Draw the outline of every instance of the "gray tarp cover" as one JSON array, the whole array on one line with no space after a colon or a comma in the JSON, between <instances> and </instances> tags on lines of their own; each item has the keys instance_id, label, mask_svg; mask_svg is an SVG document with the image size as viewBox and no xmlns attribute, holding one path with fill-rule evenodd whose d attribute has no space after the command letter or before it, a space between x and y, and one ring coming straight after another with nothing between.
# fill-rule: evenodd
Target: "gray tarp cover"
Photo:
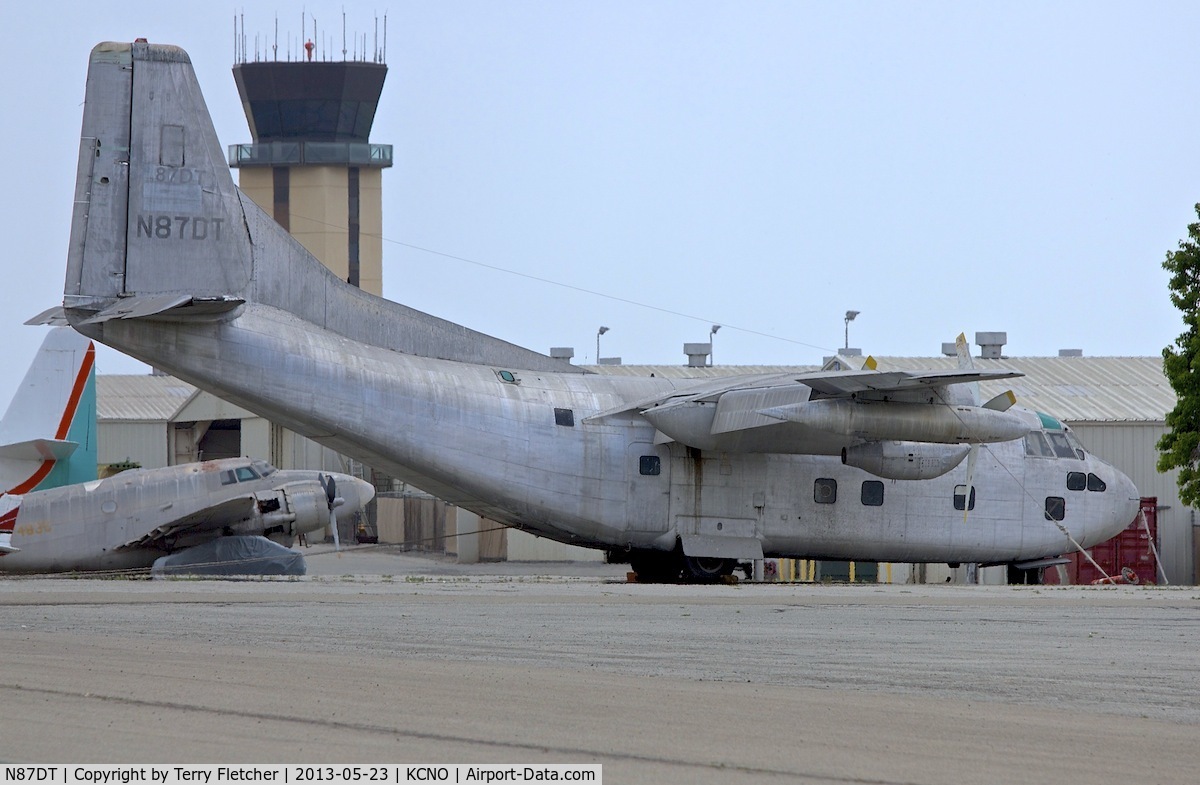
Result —
<instances>
[{"instance_id":1,"label":"gray tarp cover","mask_svg":"<svg viewBox=\"0 0 1200 785\"><path fill-rule=\"evenodd\" d=\"M224 536L191 548L156 559L152 567L152 576L156 577L181 574L204 575L303 575L307 572L303 555L261 536Z\"/></svg>"}]
</instances>

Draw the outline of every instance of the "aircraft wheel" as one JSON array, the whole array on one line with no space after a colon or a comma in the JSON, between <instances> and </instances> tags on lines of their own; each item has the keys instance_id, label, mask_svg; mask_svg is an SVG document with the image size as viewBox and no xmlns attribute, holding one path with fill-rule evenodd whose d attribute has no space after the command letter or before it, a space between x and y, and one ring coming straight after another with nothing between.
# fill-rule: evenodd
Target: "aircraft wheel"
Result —
<instances>
[{"instance_id":1,"label":"aircraft wheel","mask_svg":"<svg viewBox=\"0 0 1200 785\"><path fill-rule=\"evenodd\" d=\"M1013 565L1008 565L1008 583L1011 585L1041 585L1043 582L1043 570L1039 568L1027 569L1020 569Z\"/></svg>"},{"instance_id":2,"label":"aircraft wheel","mask_svg":"<svg viewBox=\"0 0 1200 785\"><path fill-rule=\"evenodd\" d=\"M719 558L684 556L684 573L691 580L702 583L715 582L726 576L731 575L737 565L736 560Z\"/></svg>"},{"instance_id":3,"label":"aircraft wheel","mask_svg":"<svg viewBox=\"0 0 1200 785\"><path fill-rule=\"evenodd\" d=\"M651 551L631 551L629 555L629 562L639 581L649 583L676 583L680 580L681 566L677 552Z\"/></svg>"}]
</instances>

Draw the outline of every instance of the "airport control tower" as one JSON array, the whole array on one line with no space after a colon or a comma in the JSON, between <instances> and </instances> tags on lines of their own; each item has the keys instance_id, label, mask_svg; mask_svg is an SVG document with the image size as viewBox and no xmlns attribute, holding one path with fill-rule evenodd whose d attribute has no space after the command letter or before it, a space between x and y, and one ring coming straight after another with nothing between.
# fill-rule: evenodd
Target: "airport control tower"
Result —
<instances>
[{"instance_id":1,"label":"airport control tower","mask_svg":"<svg viewBox=\"0 0 1200 785\"><path fill-rule=\"evenodd\" d=\"M382 295L382 170L392 165L392 145L370 143L369 135L388 68L377 54L370 60L345 60L329 61L315 55L312 42L305 43L305 55L295 60L239 62L232 69L254 142L229 146L230 167L239 168L239 187L339 277L375 295Z\"/></svg>"}]
</instances>

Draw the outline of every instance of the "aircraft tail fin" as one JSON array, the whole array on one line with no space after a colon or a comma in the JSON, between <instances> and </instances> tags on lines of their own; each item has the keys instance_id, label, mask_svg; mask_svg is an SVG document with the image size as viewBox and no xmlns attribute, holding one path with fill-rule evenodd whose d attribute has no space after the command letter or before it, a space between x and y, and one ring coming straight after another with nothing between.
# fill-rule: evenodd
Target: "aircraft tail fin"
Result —
<instances>
[{"instance_id":1,"label":"aircraft tail fin","mask_svg":"<svg viewBox=\"0 0 1200 785\"><path fill-rule=\"evenodd\" d=\"M11 539L14 532L21 500L20 496L0 494L0 556L21 550L11 545Z\"/></svg>"},{"instance_id":2,"label":"aircraft tail fin","mask_svg":"<svg viewBox=\"0 0 1200 785\"><path fill-rule=\"evenodd\" d=\"M0 422L0 493L23 493L34 489L87 481L96 477L94 348L90 340L69 327L50 330Z\"/></svg>"},{"instance_id":3,"label":"aircraft tail fin","mask_svg":"<svg viewBox=\"0 0 1200 785\"><path fill-rule=\"evenodd\" d=\"M120 338L106 339L105 328L126 320L224 320L237 318L247 304L278 308L306 322L358 341L412 354L531 370L582 371L569 364L371 295L339 279L235 186L187 52L175 46L135 43L102 43L92 49L87 81L73 217L63 306L71 323L90 335L119 346Z\"/></svg>"}]
</instances>

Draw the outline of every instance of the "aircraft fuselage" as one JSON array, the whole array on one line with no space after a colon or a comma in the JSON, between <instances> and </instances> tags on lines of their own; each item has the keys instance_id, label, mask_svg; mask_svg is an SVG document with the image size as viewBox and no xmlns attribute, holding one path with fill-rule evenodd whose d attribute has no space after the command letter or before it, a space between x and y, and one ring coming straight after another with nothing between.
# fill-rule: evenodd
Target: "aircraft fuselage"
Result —
<instances>
[{"instance_id":1,"label":"aircraft fuselage","mask_svg":"<svg viewBox=\"0 0 1200 785\"><path fill-rule=\"evenodd\" d=\"M629 401L671 392L680 381L498 368L414 356L352 342L266 306L249 304L231 321L203 324L108 321L98 338L308 436L488 518L564 542L598 548L668 550L683 535L758 538L766 555L889 561L1014 562L1073 550L1066 531L1085 547L1108 538L1128 524L1136 513L1136 492L1124 476L1096 457L1030 457L1021 439L984 446L973 479L975 506L967 511L955 508L955 487L965 483L965 466L928 481L888 480L843 464L838 456L697 450L678 443L654 444L656 429L637 413L587 420ZM1068 472L1102 476L1105 492L1067 491ZM1047 518L1047 497L1064 499L1061 522ZM277 381L270 358L286 358L286 383Z\"/></svg>"},{"instance_id":2,"label":"aircraft fuselage","mask_svg":"<svg viewBox=\"0 0 1200 785\"><path fill-rule=\"evenodd\" d=\"M37 491L15 497L10 544L16 551L0 555L0 572L27 573L137 569L148 568L159 557L226 534L265 535L289 545L295 535L327 527L330 517L325 494L313 471L273 470L266 477L249 468L268 465L247 459L226 459L154 469L126 471L105 479ZM346 475L333 475L346 503L334 511L340 518L354 514L374 493L368 484ZM233 503L253 496L245 505ZM154 532L164 526L160 537Z\"/></svg>"}]
</instances>

